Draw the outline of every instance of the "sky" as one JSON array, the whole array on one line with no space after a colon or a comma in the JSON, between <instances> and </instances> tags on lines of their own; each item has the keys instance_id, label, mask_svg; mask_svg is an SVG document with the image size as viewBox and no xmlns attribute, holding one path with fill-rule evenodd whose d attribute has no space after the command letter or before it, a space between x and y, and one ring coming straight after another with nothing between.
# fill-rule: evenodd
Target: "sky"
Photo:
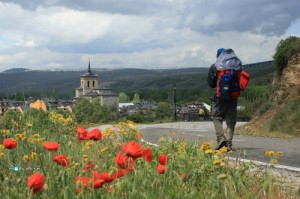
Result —
<instances>
[{"instance_id":1,"label":"sky","mask_svg":"<svg viewBox=\"0 0 300 199\"><path fill-rule=\"evenodd\" d=\"M300 36L300 0L294 0L25 0L0 0L0 72L8 69L21 67L31 69L54 70L79 70L87 68L89 60L92 68L105 68L109 69L124 68L159 69L170 68L208 67L215 61L217 48L232 48L244 64L271 60L278 42L291 35Z\"/></svg>"}]
</instances>

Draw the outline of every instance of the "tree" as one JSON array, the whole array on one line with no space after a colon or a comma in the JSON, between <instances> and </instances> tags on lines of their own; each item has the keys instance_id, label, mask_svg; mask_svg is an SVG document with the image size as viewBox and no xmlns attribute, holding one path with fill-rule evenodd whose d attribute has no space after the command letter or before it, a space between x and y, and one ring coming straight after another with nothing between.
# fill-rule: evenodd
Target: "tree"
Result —
<instances>
[{"instance_id":1,"label":"tree","mask_svg":"<svg viewBox=\"0 0 300 199\"><path fill-rule=\"evenodd\" d=\"M159 103L157 107L155 112L156 116L157 119L161 119L168 118L172 116L172 109L171 109L169 104L165 102L160 102L162 103Z\"/></svg>"},{"instance_id":2,"label":"tree","mask_svg":"<svg viewBox=\"0 0 300 199\"><path fill-rule=\"evenodd\" d=\"M289 59L293 56L300 52L300 38L298 38L294 36L292 36L280 41L277 46L275 54L273 55L274 63L276 69L279 73L280 75L282 71L286 66L287 64Z\"/></svg>"},{"instance_id":3,"label":"tree","mask_svg":"<svg viewBox=\"0 0 300 199\"><path fill-rule=\"evenodd\" d=\"M140 97L138 93L135 93L133 99L133 101L131 102L136 103L141 103L141 101Z\"/></svg>"},{"instance_id":4,"label":"tree","mask_svg":"<svg viewBox=\"0 0 300 199\"><path fill-rule=\"evenodd\" d=\"M76 121L79 123L88 122L86 121L90 120L90 116L93 111L93 108L90 103L88 99L83 99L76 103L74 110L74 113Z\"/></svg>"},{"instance_id":5,"label":"tree","mask_svg":"<svg viewBox=\"0 0 300 199\"><path fill-rule=\"evenodd\" d=\"M122 103L129 102L130 100L128 96L123 92L120 92L119 95L119 102Z\"/></svg>"}]
</instances>

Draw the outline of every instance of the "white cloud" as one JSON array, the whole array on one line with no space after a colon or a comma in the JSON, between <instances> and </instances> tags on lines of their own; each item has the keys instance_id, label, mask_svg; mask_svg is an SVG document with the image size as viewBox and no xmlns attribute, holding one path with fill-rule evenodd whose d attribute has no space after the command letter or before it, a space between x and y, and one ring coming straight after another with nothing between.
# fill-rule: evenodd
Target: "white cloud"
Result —
<instances>
[{"instance_id":1,"label":"white cloud","mask_svg":"<svg viewBox=\"0 0 300 199\"><path fill-rule=\"evenodd\" d=\"M25 1L17 0L0 0L0 71L15 66L23 66L29 68L85 68L89 57L96 67L145 67L149 68L180 67L202 67L209 66L215 59L216 50L221 47L233 48L244 63L271 60L276 45L285 35L294 34L299 34L298 8L300 4L299 0L290 0L289 4L279 0L244 0L238 1L218 0L214 1L194 0L174 0L170 1L160 0L156 1L148 0L125 0L121 2L116 0L107 1L79 0L42 0L38 1L32 0Z\"/></svg>"}]
</instances>

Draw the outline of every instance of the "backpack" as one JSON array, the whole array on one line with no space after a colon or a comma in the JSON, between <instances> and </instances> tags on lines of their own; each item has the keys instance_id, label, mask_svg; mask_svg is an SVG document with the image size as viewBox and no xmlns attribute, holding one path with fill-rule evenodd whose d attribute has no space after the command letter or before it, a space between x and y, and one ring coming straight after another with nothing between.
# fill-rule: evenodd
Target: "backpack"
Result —
<instances>
[{"instance_id":1,"label":"backpack","mask_svg":"<svg viewBox=\"0 0 300 199\"><path fill-rule=\"evenodd\" d=\"M249 74L244 71L242 71L242 63L238 57L237 57L232 49L225 49L219 56L216 61L215 65L217 70L216 81L216 97L220 98L221 99L237 99L239 96L241 91L245 90L248 84L249 80Z\"/></svg>"},{"instance_id":2,"label":"backpack","mask_svg":"<svg viewBox=\"0 0 300 199\"><path fill-rule=\"evenodd\" d=\"M236 99L239 97L240 93L240 80L239 80L241 72L238 70L230 69L226 69L228 70L219 70L217 73L217 80L216 93L216 97L217 97L221 99Z\"/></svg>"}]
</instances>

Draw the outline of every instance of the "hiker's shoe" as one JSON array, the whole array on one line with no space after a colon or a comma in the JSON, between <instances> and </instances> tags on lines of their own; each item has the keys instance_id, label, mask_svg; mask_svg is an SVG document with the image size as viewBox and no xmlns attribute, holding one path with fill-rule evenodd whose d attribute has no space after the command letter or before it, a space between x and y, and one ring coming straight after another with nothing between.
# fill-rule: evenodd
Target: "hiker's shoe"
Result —
<instances>
[{"instance_id":1,"label":"hiker's shoe","mask_svg":"<svg viewBox=\"0 0 300 199\"><path fill-rule=\"evenodd\" d=\"M231 147L233 146L226 146L227 150L227 152L233 152L235 150Z\"/></svg>"},{"instance_id":2,"label":"hiker's shoe","mask_svg":"<svg viewBox=\"0 0 300 199\"><path fill-rule=\"evenodd\" d=\"M217 145L215 149L215 150L219 150L224 146L225 146L227 142L225 141L227 140L222 139L224 140L220 140Z\"/></svg>"}]
</instances>

